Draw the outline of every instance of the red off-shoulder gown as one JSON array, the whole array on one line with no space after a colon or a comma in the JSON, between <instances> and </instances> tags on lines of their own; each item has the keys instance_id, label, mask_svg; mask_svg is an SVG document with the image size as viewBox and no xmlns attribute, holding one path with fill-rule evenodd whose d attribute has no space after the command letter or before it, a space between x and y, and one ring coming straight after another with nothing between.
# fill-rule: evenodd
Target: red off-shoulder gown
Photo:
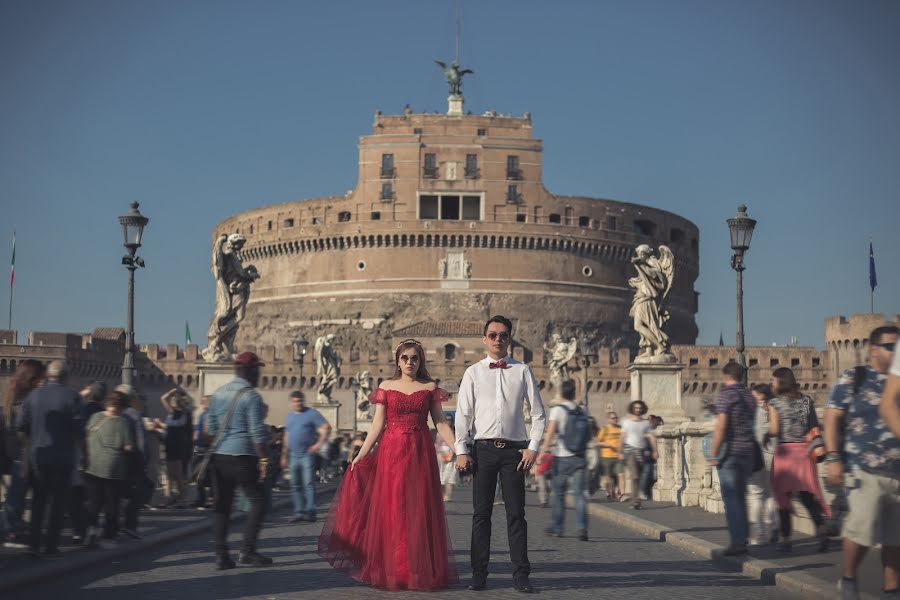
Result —
<instances>
[{"instance_id":1,"label":"red off-shoulder gown","mask_svg":"<svg viewBox=\"0 0 900 600\"><path fill-rule=\"evenodd\" d=\"M447 393L439 388L433 391L421 390L408 395L398 391L379 389L371 396L372 401L386 406L386 424L379 446L346 473L335 494L318 545L318 551L333 567L377 588L392 590L432 590L444 588L458 581L445 514L437 459L427 421L431 406L447 400Z\"/></svg>"}]
</instances>

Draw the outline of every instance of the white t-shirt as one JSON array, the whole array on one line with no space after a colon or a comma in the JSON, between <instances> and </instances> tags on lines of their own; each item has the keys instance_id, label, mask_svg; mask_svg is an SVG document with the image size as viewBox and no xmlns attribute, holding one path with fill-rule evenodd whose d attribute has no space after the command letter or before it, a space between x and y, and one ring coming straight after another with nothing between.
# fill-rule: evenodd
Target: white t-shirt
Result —
<instances>
[{"instance_id":1,"label":"white t-shirt","mask_svg":"<svg viewBox=\"0 0 900 600\"><path fill-rule=\"evenodd\" d=\"M566 401L554 407L550 410L549 421L557 423L555 444L552 450L553 457L570 457L575 455L565 447L564 438L568 413L565 409L574 410L576 407L576 403L570 401Z\"/></svg>"},{"instance_id":2,"label":"white t-shirt","mask_svg":"<svg viewBox=\"0 0 900 600\"><path fill-rule=\"evenodd\" d=\"M635 421L630 418L626 418L621 426L621 433L624 446L629 446L634 448L643 449L648 443L646 437L650 430L650 423L648 419L643 419Z\"/></svg>"},{"instance_id":3,"label":"white t-shirt","mask_svg":"<svg viewBox=\"0 0 900 600\"><path fill-rule=\"evenodd\" d=\"M895 348L894 358L892 364L890 368L890 374L896 376L900 376L900 348Z\"/></svg>"}]
</instances>

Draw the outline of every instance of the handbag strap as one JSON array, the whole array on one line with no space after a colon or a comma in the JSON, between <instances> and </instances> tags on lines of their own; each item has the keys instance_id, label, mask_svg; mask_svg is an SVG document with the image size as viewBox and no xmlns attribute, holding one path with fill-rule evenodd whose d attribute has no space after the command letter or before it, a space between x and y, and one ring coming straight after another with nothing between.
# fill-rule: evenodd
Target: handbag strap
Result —
<instances>
[{"instance_id":1,"label":"handbag strap","mask_svg":"<svg viewBox=\"0 0 900 600\"><path fill-rule=\"evenodd\" d=\"M210 453L214 452L218 445L224 432L227 428L229 424L237 403L240 398L253 388L245 387L238 391L233 399L222 424L210 445Z\"/></svg>"}]
</instances>

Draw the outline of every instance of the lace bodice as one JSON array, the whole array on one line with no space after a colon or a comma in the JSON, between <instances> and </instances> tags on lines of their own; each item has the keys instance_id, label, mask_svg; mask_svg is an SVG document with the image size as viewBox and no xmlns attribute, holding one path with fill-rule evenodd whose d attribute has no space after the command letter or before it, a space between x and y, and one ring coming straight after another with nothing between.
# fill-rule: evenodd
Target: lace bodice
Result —
<instances>
[{"instance_id":1,"label":"lace bodice","mask_svg":"<svg viewBox=\"0 0 900 600\"><path fill-rule=\"evenodd\" d=\"M370 401L375 404L384 404L386 409L386 418L385 431L398 431L404 433L410 433L421 430L428 431L427 418L432 406L447 401L447 392L439 387L432 390L423 389L409 394L396 390L387 390L380 388L371 394Z\"/></svg>"}]
</instances>

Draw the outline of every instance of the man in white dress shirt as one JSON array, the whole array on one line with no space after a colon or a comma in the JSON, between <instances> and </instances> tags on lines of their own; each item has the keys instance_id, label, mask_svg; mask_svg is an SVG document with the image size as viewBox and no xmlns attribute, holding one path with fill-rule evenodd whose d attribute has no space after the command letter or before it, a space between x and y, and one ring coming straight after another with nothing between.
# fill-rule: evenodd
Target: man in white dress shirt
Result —
<instances>
[{"instance_id":1,"label":"man in white dress shirt","mask_svg":"<svg viewBox=\"0 0 900 600\"><path fill-rule=\"evenodd\" d=\"M493 316L485 325L483 342L487 351L487 357L467 368L461 381L456 411L456 438L457 470L473 469L473 517L471 551L472 581L468 587L471 591L485 589L490 554L491 520L496 482L499 475L507 519L507 526L515 589L529 594L533 589L529 581L530 569L527 553L527 525L525 517L525 475L535 462L545 426L545 417L538 386L529 367L511 358L507 352L511 341L512 323L504 316ZM525 402L529 404L532 424L530 437L527 432L523 409Z\"/></svg>"}]
</instances>

